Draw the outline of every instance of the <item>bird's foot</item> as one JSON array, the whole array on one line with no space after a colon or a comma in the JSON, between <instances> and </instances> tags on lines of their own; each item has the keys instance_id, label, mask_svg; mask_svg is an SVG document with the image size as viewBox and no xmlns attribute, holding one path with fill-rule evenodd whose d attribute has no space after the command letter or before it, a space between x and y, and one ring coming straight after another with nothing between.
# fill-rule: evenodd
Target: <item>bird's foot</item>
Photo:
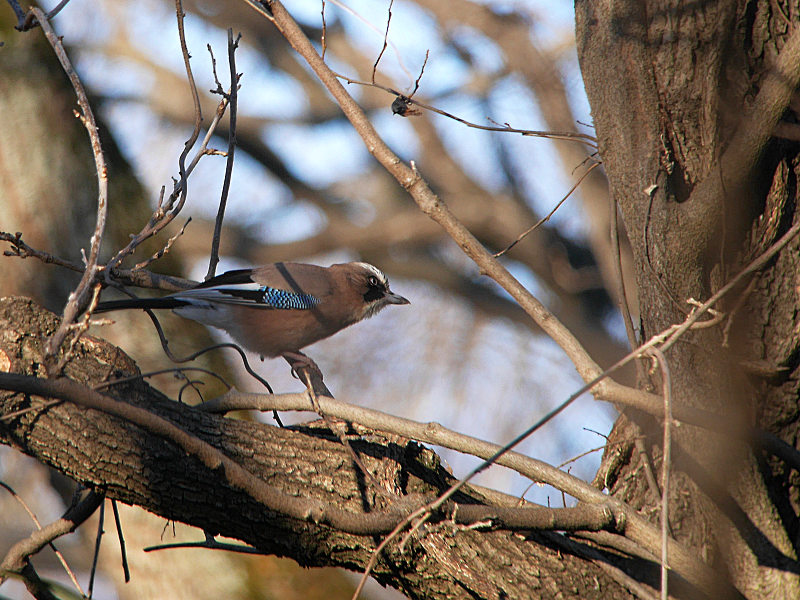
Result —
<instances>
[{"instance_id":1,"label":"bird's foot","mask_svg":"<svg viewBox=\"0 0 800 600\"><path fill-rule=\"evenodd\" d=\"M289 363L293 375L305 384L312 396L321 396L334 397L326 386L323 380L323 375L319 367L311 358L300 352L286 352L281 355Z\"/></svg>"},{"instance_id":2,"label":"bird's foot","mask_svg":"<svg viewBox=\"0 0 800 600\"><path fill-rule=\"evenodd\" d=\"M293 377L303 380L300 374L300 370L307 370L312 374L317 375L322 379L322 373L318 365L308 356L301 352L283 352L282 357L289 363Z\"/></svg>"}]
</instances>

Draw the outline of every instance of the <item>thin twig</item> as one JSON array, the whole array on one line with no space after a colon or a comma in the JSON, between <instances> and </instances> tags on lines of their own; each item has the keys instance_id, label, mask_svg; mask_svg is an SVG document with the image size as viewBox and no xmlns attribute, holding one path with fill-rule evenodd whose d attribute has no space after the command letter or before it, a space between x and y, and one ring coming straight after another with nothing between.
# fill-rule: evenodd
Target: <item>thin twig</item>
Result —
<instances>
[{"instance_id":1,"label":"thin twig","mask_svg":"<svg viewBox=\"0 0 800 600\"><path fill-rule=\"evenodd\" d=\"M222 343L209 346L199 350L185 357L178 357L172 353L169 347L169 343L157 317L151 309L145 309L144 311L148 316L156 329L163 351L172 362L179 363L188 362L209 351L220 348L232 348L238 353L242 361L243 366L249 375L259 382L271 393L273 393L271 386L265 379L256 373L250 365L245 353L238 345L231 343ZM275 416L276 420L281 427L283 426L277 414ZM131 296L133 296L129 291L123 290Z\"/></svg>"},{"instance_id":2,"label":"thin twig","mask_svg":"<svg viewBox=\"0 0 800 600\"><path fill-rule=\"evenodd\" d=\"M213 50L210 44L207 44L206 46L210 56L212 69L212 73L217 87L213 90L211 90L211 94L212 93L224 94L224 90L218 76L216 66L216 59L214 55Z\"/></svg>"},{"instance_id":3,"label":"thin twig","mask_svg":"<svg viewBox=\"0 0 800 600\"><path fill-rule=\"evenodd\" d=\"M100 503L100 509L98 519L98 523L96 536L92 563L88 587L88 596L91 600L93 593L94 583L99 556L102 538L104 531L105 502Z\"/></svg>"},{"instance_id":4,"label":"thin twig","mask_svg":"<svg viewBox=\"0 0 800 600\"><path fill-rule=\"evenodd\" d=\"M173 212L179 212L186 200L188 184L185 162L188 155L199 136L203 120L199 94L193 75L190 62L191 57L186 42L184 27L185 15L181 0L175 0L178 34L187 77L193 102L195 119L193 132L185 144L178 161L180 178L178 183L180 187L180 199L177 206ZM167 209L173 208L168 202Z\"/></svg>"},{"instance_id":5,"label":"thin twig","mask_svg":"<svg viewBox=\"0 0 800 600\"><path fill-rule=\"evenodd\" d=\"M441 115L461 123L468 127L482 130L509 133L516 133L524 136L539 137L578 142L597 150L597 141L595 137L588 134L566 131L551 131L520 129L512 127L508 124L501 126L490 126L474 123L443 110L416 100L390 87L373 82L365 82L331 71L334 76L350 84L373 87L383 90L393 95L404 104L411 104Z\"/></svg>"},{"instance_id":6,"label":"thin twig","mask_svg":"<svg viewBox=\"0 0 800 600\"><path fill-rule=\"evenodd\" d=\"M239 81L240 75L236 72L235 53L242 34L238 34L234 42L232 29L228 28L228 45L227 43L230 78L229 111L229 127L228 146L225 173L214 229L208 269L206 281L214 276L219 259L219 250L222 226L230 187L236 144L236 133L238 94Z\"/></svg>"},{"instance_id":7,"label":"thin twig","mask_svg":"<svg viewBox=\"0 0 800 600\"><path fill-rule=\"evenodd\" d=\"M46 546L50 545L57 538L72 532L90 517L102 502L102 496L91 491L86 491L81 498L72 504L62 517L32 533L29 537L16 543L10 548L0 564L0 572L23 573L31 556L39 552Z\"/></svg>"},{"instance_id":8,"label":"thin twig","mask_svg":"<svg viewBox=\"0 0 800 600\"><path fill-rule=\"evenodd\" d=\"M163 186L156 209L143 229L132 237L131 241L110 260L106 264L104 273L108 282L113 275L118 275L117 266L140 245L146 240L156 235L174 220L178 215L181 208L180 204L170 212L167 208L173 206L176 199L184 188L179 180L173 187L173 191L165 202ZM208 128L199 148L185 170L185 174L187 178L191 175L202 157L208 155L208 145L228 105L229 92L224 94L218 105L213 119Z\"/></svg>"},{"instance_id":9,"label":"thin twig","mask_svg":"<svg viewBox=\"0 0 800 600\"><path fill-rule=\"evenodd\" d=\"M366 27L374 32L380 37L384 37L384 33L362 15L354 10L346 4L337 0L327 0L333 5L344 11L363 23ZM413 76L408 68L403 61L402 56L398 48L393 42L389 41L389 45L393 50L397 59L397 61L401 69L408 79L411 80Z\"/></svg>"},{"instance_id":10,"label":"thin twig","mask_svg":"<svg viewBox=\"0 0 800 600\"><path fill-rule=\"evenodd\" d=\"M45 264L53 264L78 272L83 272L85 267L77 263L69 261L46 252L32 248L22 240L22 232L11 233L0 231L0 241L5 241L11 244L11 249L3 252L4 256L16 256L22 259L33 257L38 259Z\"/></svg>"},{"instance_id":11,"label":"thin twig","mask_svg":"<svg viewBox=\"0 0 800 600\"><path fill-rule=\"evenodd\" d=\"M583 452L559 464L556 468L561 469L566 466L577 461L582 458L590 454L618 446L627 444L637 439L641 436L637 436L632 439L628 438L619 440L615 442L605 444L602 446L596 447Z\"/></svg>"},{"instance_id":12,"label":"thin twig","mask_svg":"<svg viewBox=\"0 0 800 600\"><path fill-rule=\"evenodd\" d=\"M168 345L168 341L158 320L152 310L146 309L145 310L156 328L163 350L170 360L177 363L181 363L188 362L207 352L220 348L231 348L237 351L243 363L245 370L271 393L274 392L267 381L256 373L249 364L245 352L238 345L231 343L224 343L216 344L203 348L184 357L178 357L171 352Z\"/></svg>"},{"instance_id":13,"label":"thin twig","mask_svg":"<svg viewBox=\"0 0 800 600\"><path fill-rule=\"evenodd\" d=\"M61 403L61 400L52 400L48 401L44 401L41 405L31 406L24 409L17 410L6 414L0 417L0 422L6 421L30 412L38 410L43 410L50 407Z\"/></svg>"},{"instance_id":14,"label":"thin twig","mask_svg":"<svg viewBox=\"0 0 800 600\"><path fill-rule=\"evenodd\" d=\"M111 504L120 546L122 564L124 577L124 580L127 584L130 580L130 572L127 559L126 547L116 500L111 499Z\"/></svg>"},{"instance_id":15,"label":"thin twig","mask_svg":"<svg viewBox=\"0 0 800 600\"><path fill-rule=\"evenodd\" d=\"M532 226L521 234L509 245L504 249L494 254L494 258L499 258L510 250L528 235L550 219L561 206L572 194L593 169L601 164L596 162L590 167L587 170L569 190L566 194L547 215L538 221Z\"/></svg>"},{"instance_id":16,"label":"thin twig","mask_svg":"<svg viewBox=\"0 0 800 600\"><path fill-rule=\"evenodd\" d=\"M55 333L47 339L46 350L49 361L48 370L53 372L58 363L56 356L79 312L85 308L96 275L99 269L97 262L107 217L108 187L108 178L106 162L102 149L97 125L85 90L63 46L61 39L54 31L44 11L37 7L32 7L30 13L36 18L70 81L76 94L80 112L75 111L75 116L79 118L88 133L94 158L98 185L97 213L94 231L90 240L90 248L86 261L84 273L74 291L70 294L59 326Z\"/></svg>"},{"instance_id":17,"label":"thin twig","mask_svg":"<svg viewBox=\"0 0 800 600\"><path fill-rule=\"evenodd\" d=\"M98 303L101 286L99 283L94 283L93 294L86 312L81 316L79 321L69 326L68 331L71 335L66 350L64 350L55 368L55 373L61 373L63 369L72 358L74 350L82 336L88 329L91 323L90 319L91 313L96 307Z\"/></svg>"},{"instance_id":18,"label":"thin twig","mask_svg":"<svg viewBox=\"0 0 800 600\"><path fill-rule=\"evenodd\" d=\"M661 348L662 352L666 352L680 337L687 330L695 324L712 306L750 274L761 269L779 252L800 233L800 221L797 222L776 242L757 258L752 261L732 279L705 302L699 305L671 335Z\"/></svg>"},{"instance_id":19,"label":"thin twig","mask_svg":"<svg viewBox=\"0 0 800 600\"><path fill-rule=\"evenodd\" d=\"M669 489L670 483L671 449L672 405L671 378L668 363L662 351L657 348L652 348L649 352L654 356L661 370L662 382L662 393L664 401L664 419L662 468L661 531L662 539L660 563L661 571L661 600L668 600L668 576L669 564L668 560L669 540Z\"/></svg>"},{"instance_id":20,"label":"thin twig","mask_svg":"<svg viewBox=\"0 0 800 600\"><path fill-rule=\"evenodd\" d=\"M138 374L127 377L111 380L97 384L91 389L100 390L109 387L143 379L167 373L178 373L182 374L187 371L197 371L212 376L218 380L229 390L233 387L219 374L211 370L199 367L173 367L175 368L163 369Z\"/></svg>"},{"instance_id":21,"label":"thin twig","mask_svg":"<svg viewBox=\"0 0 800 600\"><path fill-rule=\"evenodd\" d=\"M203 542L182 542L144 547L143 552L150 552L169 549L202 548L255 555L274 555L274 552L265 552L251 546L219 542L209 535Z\"/></svg>"},{"instance_id":22,"label":"thin twig","mask_svg":"<svg viewBox=\"0 0 800 600\"><path fill-rule=\"evenodd\" d=\"M185 233L186 228L192 220L190 216L177 233L169 238L164 246L150 257L144 261L138 263L133 266L132 270L140 270L149 267L154 262L160 259L170 251L175 241Z\"/></svg>"},{"instance_id":23,"label":"thin twig","mask_svg":"<svg viewBox=\"0 0 800 600\"><path fill-rule=\"evenodd\" d=\"M421 79L424 73L424 70L428 60L429 56L429 50L426 50L425 57L418 76L415 82L413 91L408 95L408 99L410 100L418 90Z\"/></svg>"},{"instance_id":24,"label":"thin twig","mask_svg":"<svg viewBox=\"0 0 800 600\"><path fill-rule=\"evenodd\" d=\"M22 32L26 17L26 13L21 7L17 0L6 0L17 18L17 23L14 28Z\"/></svg>"},{"instance_id":25,"label":"thin twig","mask_svg":"<svg viewBox=\"0 0 800 600\"><path fill-rule=\"evenodd\" d=\"M80 595L84 597L84 593L75 575L60 550L59 551L52 541L48 544L57 556L68 576ZM41 523L33 512L28 506L26 502L14 491L14 489L4 482L0 480L0 486L7 490L12 496L22 507L34 523L38 530L42 529Z\"/></svg>"},{"instance_id":26,"label":"thin twig","mask_svg":"<svg viewBox=\"0 0 800 600\"><path fill-rule=\"evenodd\" d=\"M69 2L71 0L61 0L54 8L49 11L47 15L47 19L50 20L56 16Z\"/></svg>"},{"instance_id":27,"label":"thin twig","mask_svg":"<svg viewBox=\"0 0 800 600\"><path fill-rule=\"evenodd\" d=\"M324 60L327 47L327 26L325 12L326 3L325 0L322 0L321 5L321 20L322 24L321 37L321 58Z\"/></svg>"},{"instance_id":28,"label":"thin twig","mask_svg":"<svg viewBox=\"0 0 800 600\"><path fill-rule=\"evenodd\" d=\"M381 50L373 66L372 73L372 84L375 85L375 77L377 68L380 61L387 47L388 43L388 37L389 29L392 17L392 12L393 0L390 0L388 10L388 14L384 36L383 41L383 45Z\"/></svg>"},{"instance_id":29,"label":"thin twig","mask_svg":"<svg viewBox=\"0 0 800 600\"><path fill-rule=\"evenodd\" d=\"M185 143L178 160L179 178L173 185L173 190L169 197L164 202L164 189L162 188L157 208L144 228L136 235L132 237L131 241L110 260L106 263L105 272L106 281L110 282L111 270L122 262L125 257L132 253L137 246L147 239L154 236L170 223L181 211L187 198L188 178L200 158L205 155L205 144L216 126L216 122L209 128L203 145L187 169L186 158L199 137L203 119L198 90L193 75L190 62L190 56L186 42L184 28L184 14L181 0L175 0L177 26L180 44L194 109L194 127L192 133Z\"/></svg>"}]
</instances>

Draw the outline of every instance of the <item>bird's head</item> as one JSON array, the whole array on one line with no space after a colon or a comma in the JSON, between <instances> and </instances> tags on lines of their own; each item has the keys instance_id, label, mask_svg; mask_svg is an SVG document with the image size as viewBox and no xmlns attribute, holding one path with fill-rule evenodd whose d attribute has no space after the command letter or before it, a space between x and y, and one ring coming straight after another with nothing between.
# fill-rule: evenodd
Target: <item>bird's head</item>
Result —
<instances>
[{"instance_id":1,"label":"bird's head","mask_svg":"<svg viewBox=\"0 0 800 600\"><path fill-rule=\"evenodd\" d=\"M342 265L335 265L345 269L349 286L353 289L359 305L355 315L357 320L368 318L374 315L383 308L391 304L402 305L411 303L405 298L393 293L390 289L387 277L381 270L370 264L362 262L355 262Z\"/></svg>"}]
</instances>

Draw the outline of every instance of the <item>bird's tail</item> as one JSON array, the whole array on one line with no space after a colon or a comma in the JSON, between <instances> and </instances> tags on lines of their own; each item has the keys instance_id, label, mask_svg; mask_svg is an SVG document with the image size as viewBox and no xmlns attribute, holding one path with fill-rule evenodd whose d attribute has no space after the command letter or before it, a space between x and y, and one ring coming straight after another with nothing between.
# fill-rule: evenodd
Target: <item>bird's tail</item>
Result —
<instances>
[{"instance_id":1,"label":"bird's tail","mask_svg":"<svg viewBox=\"0 0 800 600\"><path fill-rule=\"evenodd\" d=\"M165 297L115 300L104 302L100 302L94 310L94 314L125 309L170 309L185 306L190 303L183 300L168 296Z\"/></svg>"}]
</instances>

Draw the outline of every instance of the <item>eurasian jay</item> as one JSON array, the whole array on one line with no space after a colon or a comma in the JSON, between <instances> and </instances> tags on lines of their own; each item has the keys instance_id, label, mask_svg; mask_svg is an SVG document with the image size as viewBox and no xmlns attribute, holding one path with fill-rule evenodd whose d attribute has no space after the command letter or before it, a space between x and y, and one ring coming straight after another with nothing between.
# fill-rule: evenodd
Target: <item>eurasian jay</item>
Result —
<instances>
[{"instance_id":1,"label":"eurasian jay","mask_svg":"<svg viewBox=\"0 0 800 600\"><path fill-rule=\"evenodd\" d=\"M95 313L131 308L152 309L172 309L176 314L226 331L242 346L262 356L301 355L301 349L361 320L372 316L389 304L410 304L407 299L391 292L387 276L375 266L361 262L335 264L327 268L309 264L280 262L252 269L245 269L226 272L189 289L159 298L131 299L103 302L97 305Z\"/></svg>"}]
</instances>

